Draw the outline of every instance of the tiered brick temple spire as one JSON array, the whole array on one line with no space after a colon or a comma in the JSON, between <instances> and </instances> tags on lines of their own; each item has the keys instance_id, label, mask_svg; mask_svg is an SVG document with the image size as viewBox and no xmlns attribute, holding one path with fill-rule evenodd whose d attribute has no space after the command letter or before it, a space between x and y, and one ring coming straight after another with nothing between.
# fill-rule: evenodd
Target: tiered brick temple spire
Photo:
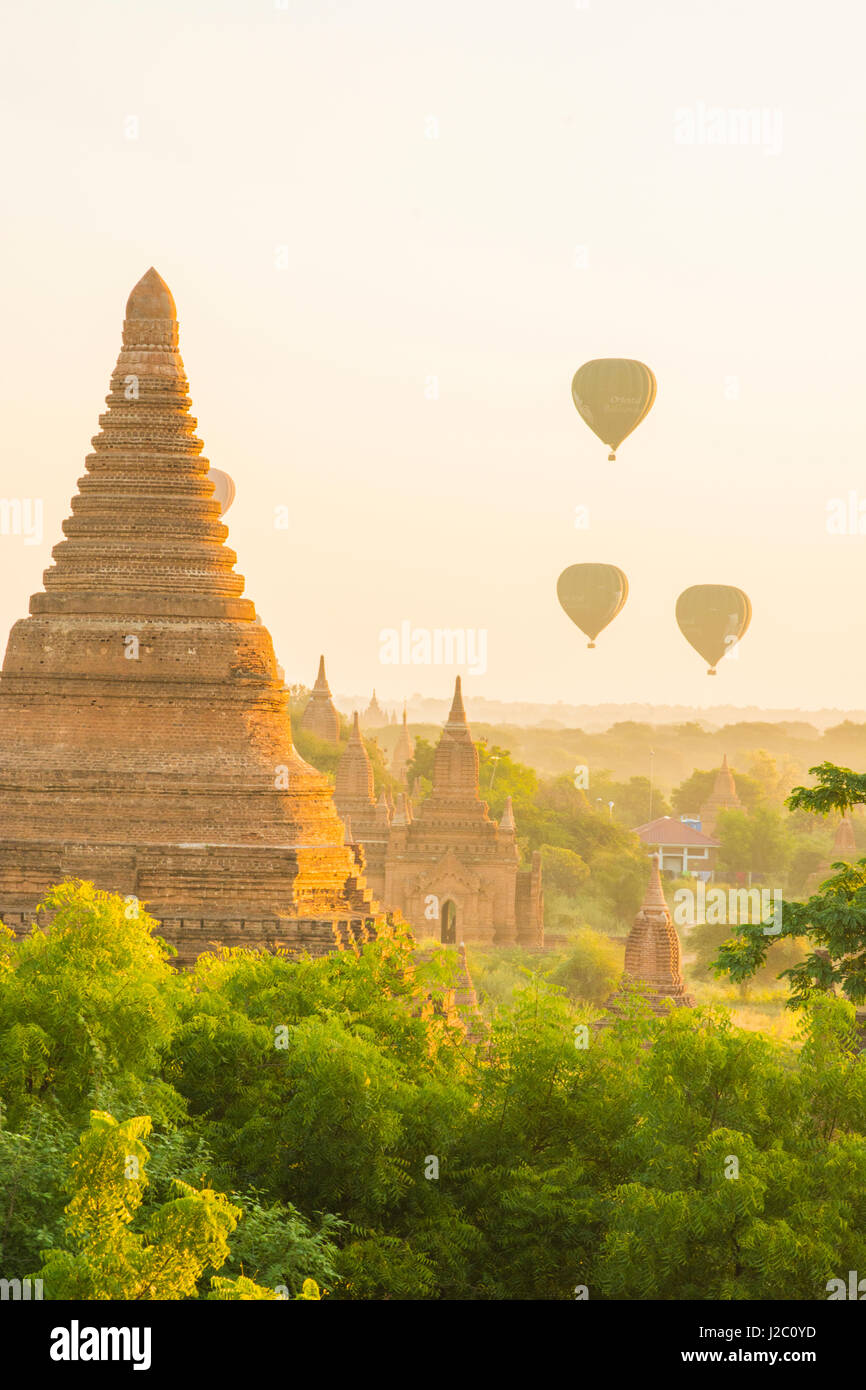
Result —
<instances>
[{"instance_id":1,"label":"tiered brick temple spire","mask_svg":"<svg viewBox=\"0 0 866 1390\"><path fill-rule=\"evenodd\" d=\"M722 764L717 774L711 795L700 811L702 833L709 836L714 834L720 811L727 809L742 809L742 804L736 790L734 778L727 761L727 756L723 755Z\"/></svg>"},{"instance_id":2,"label":"tiered brick temple spire","mask_svg":"<svg viewBox=\"0 0 866 1390\"><path fill-rule=\"evenodd\" d=\"M392 821L385 865L384 903L400 911L421 934L437 934L443 942L455 944L459 938L470 943L544 945L540 855L535 854L530 869L519 869L519 853L512 825L496 826L479 794L479 760L467 721L458 676L449 717L435 751L432 793L414 810L403 793Z\"/></svg>"},{"instance_id":3,"label":"tiered brick temple spire","mask_svg":"<svg viewBox=\"0 0 866 1390\"><path fill-rule=\"evenodd\" d=\"M334 704L325 672L324 656L320 656L317 678L311 692L310 699L301 718L300 727L320 738L331 743L338 743L340 736L340 721L338 712Z\"/></svg>"},{"instance_id":4,"label":"tiered brick temple spire","mask_svg":"<svg viewBox=\"0 0 866 1390\"><path fill-rule=\"evenodd\" d=\"M681 966L681 954L679 938L665 898L659 869L658 856L653 856L650 876L643 903L637 914L626 943L625 958L625 980L647 985L650 1002L657 1013L664 1014L669 1003L675 1006L693 1006L695 1000L686 992ZM618 991L608 1001L606 1007L615 1013L621 995Z\"/></svg>"},{"instance_id":5,"label":"tiered brick temple spire","mask_svg":"<svg viewBox=\"0 0 866 1390\"><path fill-rule=\"evenodd\" d=\"M376 804L373 769L360 732L359 717L355 711L349 740L336 769L334 796L338 811L343 818L348 815L356 819L358 830L364 821L374 819Z\"/></svg>"},{"instance_id":6,"label":"tiered brick temple spire","mask_svg":"<svg viewBox=\"0 0 866 1390\"><path fill-rule=\"evenodd\" d=\"M326 781L297 755L292 744L287 693L279 680L271 639L244 593L190 408L173 295L153 268L134 287L127 304L122 344L97 436L41 592L31 598L30 615L12 627L0 681L0 784L3 812L0 846L0 917L24 931L47 886L74 875L145 902L186 963L213 942L326 950L373 918L372 897L359 875Z\"/></svg>"},{"instance_id":7,"label":"tiered brick temple spire","mask_svg":"<svg viewBox=\"0 0 866 1390\"><path fill-rule=\"evenodd\" d=\"M405 782L406 776L406 770L414 755L414 745L408 729L407 718L407 711L404 704L401 729L392 754L391 763L391 773L399 782Z\"/></svg>"}]
</instances>

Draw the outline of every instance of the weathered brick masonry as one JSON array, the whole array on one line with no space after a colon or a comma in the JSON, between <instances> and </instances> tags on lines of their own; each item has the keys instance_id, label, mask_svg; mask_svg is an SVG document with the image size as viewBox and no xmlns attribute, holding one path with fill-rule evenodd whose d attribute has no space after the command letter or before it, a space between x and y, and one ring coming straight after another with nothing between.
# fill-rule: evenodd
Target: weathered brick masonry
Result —
<instances>
[{"instance_id":1,"label":"weathered brick masonry","mask_svg":"<svg viewBox=\"0 0 866 1390\"><path fill-rule=\"evenodd\" d=\"M377 897L425 935L436 935L446 944L468 943L482 947L519 945L531 949L544 948L542 873L540 854L534 853L530 867L521 869L510 797L499 824L492 820L479 792L479 758L467 723L458 676L451 711L435 753L432 791L415 813L410 798L403 792L393 817L382 799L375 801L373 771L360 734L357 715L351 737L337 770L335 793L336 806L365 852L366 871Z\"/></svg>"},{"instance_id":2,"label":"weathered brick masonry","mask_svg":"<svg viewBox=\"0 0 866 1390\"><path fill-rule=\"evenodd\" d=\"M41 593L32 596L29 615L11 631L0 681L0 916L11 926L25 929L48 885L74 875L145 901L186 962L214 942L325 951L371 930L376 909L344 837L327 782L293 750L287 694L279 677L271 640L244 591L190 413L173 297L152 268L135 287L128 301L121 348L98 433Z\"/></svg>"}]
</instances>

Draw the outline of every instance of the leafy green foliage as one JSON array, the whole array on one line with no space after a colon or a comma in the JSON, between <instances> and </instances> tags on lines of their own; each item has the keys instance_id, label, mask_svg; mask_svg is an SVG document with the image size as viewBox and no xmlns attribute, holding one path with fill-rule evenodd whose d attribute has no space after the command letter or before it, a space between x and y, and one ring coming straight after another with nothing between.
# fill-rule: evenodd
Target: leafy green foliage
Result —
<instances>
[{"instance_id":1,"label":"leafy green foliage","mask_svg":"<svg viewBox=\"0 0 866 1390\"><path fill-rule=\"evenodd\" d=\"M652 785L648 776L633 776L626 780L615 780L607 771L592 774L590 800L603 816L609 812L609 803L613 801L612 818L625 828L632 829L644 824L651 819L672 814L672 808L668 800L660 790Z\"/></svg>"},{"instance_id":2,"label":"leafy green foliage","mask_svg":"<svg viewBox=\"0 0 866 1390\"><path fill-rule=\"evenodd\" d=\"M810 773L817 778L818 786L811 788L795 787L787 803L792 810L804 809L817 814L825 815L832 810L844 812L856 805L866 803L866 774L859 774L846 767L838 767L828 762L809 768Z\"/></svg>"},{"instance_id":3,"label":"leafy green foliage","mask_svg":"<svg viewBox=\"0 0 866 1390\"><path fill-rule=\"evenodd\" d=\"M623 952L606 937L588 928L582 928L573 936L566 956L548 976L552 984L562 987L574 1002L584 1001L600 1005L610 996L619 981L623 968Z\"/></svg>"},{"instance_id":4,"label":"leafy green foliage","mask_svg":"<svg viewBox=\"0 0 866 1390\"><path fill-rule=\"evenodd\" d=\"M866 1063L851 1003L826 992L838 967L855 979L865 866L847 866L841 880L825 976L806 992L797 1044L739 1030L720 1008L678 1009L657 1019L634 990L601 1029L596 1008L582 1000L603 961L587 936L564 961L559 988L544 976L550 963L528 952L511 963L523 984L498 1006L488 999L489 1032L481 1046L470 1046L445 1005L454 967L447 952L420 960L408 933L395 927L361 950L309 961L241 951L205 956L189 974L173 975L147 923L124 918L122 900L103 901L86 885L64 885L54 922L31 944L3 939L0 966L3 1127L0 1131L0 1237L5 1277L37 1273L49 1298L141 1298L296 1299L571 1299L582 1284L594 1299L823 1298L828 1277L866 1266ZM35 1004L51 1071L36 1073L30 1053L16 1065L12 1042L23 997ZM162 1114L110 1113L92 1101L107 1088L130 1102L150 1087ZM72 1027L75 1008L88 1023L74 1038L98 1038L83 1060L58 1045L50 1026ZM92 993L79 943L64 936L77 920L92 952ZM141 1033L139 1050L129 1048L121 1025L130 1018Z\"/></svg>"},{"instance_id":5,"label":"leafy green foliage","mask_svg":"<svg viewBox=\"0 0 866 1390\"><path fill-rule=\"evenodd\" d=\"M782 815L772 808L759 805L750 814L734 809L726 809L719 813L715 834L721 845L718 855L718 869L723 875L750 872L758 876L760 881L766 882L773 878L777 883L787 869L791 854L791 846Z\"/></svg>"},{"instance_id":6,"label":"leafy green foliage","mask_svg":"<svg viewBox=\"0 0 866 1390\"><path fill-rule=\"evenodd\" d=\"M33 1099L53 1100L78 1123L87 1113L96 1087L109 1087L117 1100L133 1103L144 1099L161 1113L176 1111L176 1097L157 1078L161 1056L174 1028L178 995L175 976L169 964L171 950L154 933L158 925L137 904L96 890L91 883L68 882L51 889L42 906L54 916L50 930L36 929L18 941L3 927L0 933L0 1027L0 1089L10 1125L24 1118Z\"/></svg>"},{"instance_id":7,"label":"leafy green foliage","mask_svg":"<svg viewBox=\"0 0 866 1390\"><path fill-rule=\"evenodd\" d=\"M576 895L590 878L590 870L582 858L572 850L553 846L545 845L542 849L542 866L545 891L551 890L567 895Z\"/></svg>"},{"instance_id":8,"label":"leafy green foliage","mask_svg":"<svg viewBox=\"0 0 866 1390\"><path fill-rule=\"evenodd\" d=\"M48 1299L127 1300L183 1299L196 1295L198 1280L206 1268L219 1269L229 1255L228 1236L235 1228L240 1211L223 1196L209 1189L197 1191L177 1180L177 1196L151 1213L144 1234L130 1228L147 1182L146 1167L148 1152L143 1143L152 1128L148 1116L132 1118L120 1124L110 1115L94 1110L89 1130L84 1134L71 1162L71 1197L65 1209L63 1238L66 1248L47 1251L37 1277L42 1279ZM277 1298L273 1291L249 1285L243 1297ZM220 1297L234 1297L229 1281L220 1282Z\"/></svg>"},{"instance_id":9,"label":"leafy green foliage","mask_svg":"<svg viewBox=\"0 0 866 1390\"><path fill-rule=\"evenodd\" d=\"M789 1007L800 1007L815 995L832 991L839 986L846 997L856 1004L866 1003L866 859L855 865L836 864L838 872L822 884L818 892L804 903L783 901L781 912L781 931L769 934L760 924L741 926L736 937L722 944L715 965L717 975L728 974L736 983L750 978L766 963L768 953L775 943L786 939L803 937L811 947L804 959L780 973L789 980L791 991Z\"/></svg>"},{"instance_id":10,"label":"leafy green foliage","mask_svg":"<svg viewBox=\"0 0 866 1390\"><path fill-rule=\"evenodd\" d=\"M782 906L780 930L769 933L761 925L742 926L736 936L722 945L714 966L717 975L727 974L735 981L746 981L765 965L770 948L780 940L803 937L811 948L804 958L781 972L790 984L789 1008L800 1008L818 995L834 992L837 988L856 1005L866 1002L866 858L854 864L839 862L832 865L837 872L821 884L818 890L804 903L785 901ZM819 779L816 788L796 787L787 803L792 810L826 814L829 810L845 811L866 798L866 776L825 763L810 770Z\"/></svg>"}]
</instances>

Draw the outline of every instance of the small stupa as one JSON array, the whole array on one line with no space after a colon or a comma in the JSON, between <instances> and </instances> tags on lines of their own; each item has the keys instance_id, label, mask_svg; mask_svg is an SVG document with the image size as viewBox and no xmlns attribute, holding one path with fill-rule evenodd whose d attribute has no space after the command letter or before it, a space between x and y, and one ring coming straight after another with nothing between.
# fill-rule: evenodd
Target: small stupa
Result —
<instances>
[{"instance_id":1,"label":"small stupa","mask_svg":"<svg viewBox=\"0 0 866 1390\"><path fill-rule=\"evenodd\" d=\"M625 954L625 983L634 982L647 987L648 998L655 1012L664 1015L669 1005L693 1007L695 999L686 992L682 973L680 940L665 898L659 869L658 856L654 854L649 881L643 902L636 916L627 940ZM611 996L605 1007L615 1013L624 991L620 989Z\"/></svg>"}]
</instances>

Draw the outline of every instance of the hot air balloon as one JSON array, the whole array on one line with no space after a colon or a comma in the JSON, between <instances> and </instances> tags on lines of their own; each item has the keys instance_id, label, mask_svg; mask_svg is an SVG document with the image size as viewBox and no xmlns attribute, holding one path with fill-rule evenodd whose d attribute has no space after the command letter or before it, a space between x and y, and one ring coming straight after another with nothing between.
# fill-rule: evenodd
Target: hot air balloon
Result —
<instances>
[{"instance_id":1,"label":"hot air balloon","mask_svg":"<svg viewBox=\"0 0 866 1390\"><path fill-rule=\"evenodd\" d=\"M628 582L625 573L615 565L600 563L581 563L570 566L561 573L557 582L557 596L562 607L571 620L590 640L587 646L591 649L595 647L595 639L622 609L628 595Z\"/></svg>"},{"instance_id":2,"label":"hot air balloon","mask_svg":"<svg viewBox=\"0 0 866 1390\"><path fill-rule=\"evenodd\" d=\"M726 585L696 585L685 590L679 597L676 604L676 618L680 629L688 642L709 664L708 675L716 675L715 667L725 654L742 638L750 624L752 609L748 596L741 589Z\"/></svg>"},{"instance_id":3,"label":"hot air balloon","mask_svg":"<svg viewBox=\"0 0 866 1390\"><path fill-rule=\"evenodd\" d=\"M214 499L219 503L221 517L225 514L232 504L236 491L234 482L228 474L218 469L210 468L207 475L209 481L214 484Z\"/></svg>"},{"instance_id":4,"label":"hot air balloon","mask_svg":"<svg viewBox=\"0 0 866 1390\"><path fill-rule=\"evenodd\" d=\"M656 380L651 369L641 362L629 359L606 358L589 361L579 368L572 381L572 396L576 407L582 418L598 437L610 448L609 461L615 461L617 448L645 417L652 406L656 395Z\"/></svg>"}]
</instances>

